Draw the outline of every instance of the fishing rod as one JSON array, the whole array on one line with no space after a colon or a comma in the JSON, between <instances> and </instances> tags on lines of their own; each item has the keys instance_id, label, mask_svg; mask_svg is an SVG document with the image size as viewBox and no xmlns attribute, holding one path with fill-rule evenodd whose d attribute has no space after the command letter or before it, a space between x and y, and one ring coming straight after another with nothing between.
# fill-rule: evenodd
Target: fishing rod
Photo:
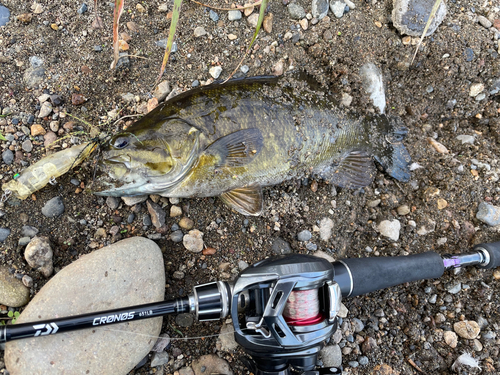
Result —
<instances>
[{"instance_id":1,"label":"fishing rod","mask_svg":"<svg viewBox=\"0 0 500 375\"><path fill-rule=\"evenodd\" d=\"M68 317L0 327L0 343L19 339L52 335L70 331L187 312L195 313L199 321L217 320L231 315L235 339L250 357L244 364L256 375L289 375L299 373L303 375L315 375L342 374L342 368L316 368L318 352L324 347L324 341L336 331L339 312L342 298L361 295L408 282L441 277L446 270L468 266L490 269L500 266L500 242L476 245L470 253L441 256L433 252L405 256L344 259L331 263L324 259L308 255L296 254L265 259L243 270L233 282L218 281L194 286L192 295L167 301L147 304Z\"/></svg>"}]
</instances>

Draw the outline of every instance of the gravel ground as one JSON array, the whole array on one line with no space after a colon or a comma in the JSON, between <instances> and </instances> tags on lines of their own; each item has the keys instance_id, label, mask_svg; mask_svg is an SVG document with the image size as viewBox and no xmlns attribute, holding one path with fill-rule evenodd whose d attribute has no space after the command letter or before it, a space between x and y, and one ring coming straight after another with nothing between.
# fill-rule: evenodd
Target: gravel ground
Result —
<instances>
[{"instance_id":1,"label":"gravel ground","mask_svg":"<svg viewBox=\"0 0 500 375\"><path fill-rule=\"evenodd\" d=\"M264 190L265 206L263 216L247 218L228 209L217 198L173 200L150 196L166 214L165 225L157 230L150 214L154 207L145 203L129 206L120 200L97 198L87 189L93 174L90 160L22 202L11 197L1 209L0 220L1 252L0 262L16 275L32 277L32 296L48 281L41 272L31 269L23 257L26 238L22 228L28 224L51 241L55 272L85 254L122 238L139 235L154 239L164 252L167 282L166 299L189 293L195 284L234 277L241 267L281 251L309 254L319 250L335 258L416 254L431 250L441 254L465 252L474 244L499 240L498 223L477 220L479 204L499 205L500 77L499 45L500 11L495 1L448 1L448 15L435 33L424 41L413 65L409 64L417 39L400 35L391 22L392 2L358 1L340 19L331 13L316 24L304 14L311 12L310 2L296 1L305 11L301 20L293 19L284 1L271 2L268 12L273 14L271 33L263 31L238 74L250 76L291 71L309 73L344 102L345 110L374 111L373 106L363 90L358 68L369 61L379 66L384 76L389 114L401 116L410 130L405 142L415 163L411 181L403 185L379 173L372 185L360 191L337 189L320 181L293 181ZM130 117L115 123L115 117L145 113L161 63L172 4L126 2L120 31L127 42L130 56L116 72L109 69L112 59L112 7L107 1L98 7L105 29L93 29L93 5L65 1L36 3L2 1L11 12L11 21L0 29L0 117L0 131L9 140L1 142L0 180L4 183L47 153L46 145L59 138L56 148L67 147L101 133L112 134L132 122ZM500 289L500 272L469 269L435 280L412 283L344 301L349 313L328 346L342 352L343 364L348 374L388 374L479 373L469 366L452 369L453 362L466 351L479 361L483 373L499 373L500 323L496 294ZM227 13L184 2L176 41L177 48L163 78L178 92L210 81L218 74L224 79L235 69L253 33L247 17L232 22ZM236 374L246 373L236 354L217 348L216 339L224 322L197 323L174 317L165 319L163 331L171 336L170 363L152 368L149 357L133 374L171 373L213 352L225 359ZM204 233L205 254L189 252L179 240L191 227ZM460 337L460 321L476 321L481 333L469 338ZM333 228L328 240L321 240L320 229L325 225ZM188 341L175 340L181 333L186 337L212 336ZM91 128L71 116L93 124ZM44 206L56 196L49 209Z\"/></svg>"}]
</instances>

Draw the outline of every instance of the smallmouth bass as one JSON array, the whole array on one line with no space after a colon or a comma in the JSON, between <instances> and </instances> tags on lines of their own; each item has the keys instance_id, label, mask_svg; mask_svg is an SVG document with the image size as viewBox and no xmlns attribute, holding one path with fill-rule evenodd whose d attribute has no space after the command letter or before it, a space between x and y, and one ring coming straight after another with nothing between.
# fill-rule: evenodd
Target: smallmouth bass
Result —
<instances>
[{"instance_id":1,"label":"smallmouth bass","mask_svg":"<svg viewBox=\"0 0 500 375\"><path fill-rule=\"evenodd\" d=\"M262 187L278 184L291 178L302 178L310 174L321 177L338 186L356 189L369 185L376 175L375 159L387 174L400 181L409 181L410 156L402 142L408 131L399 118L382 115L354 115L342 109L327 95L313 91L306 80L274 79L263 77L230 81L224 85L214 84L183 93L162 104L122 132L116 135L103 147L98 166L102 173L99 183L106 189L95 194L106 196L129 196L155 194L167 197L199 197L220 196L227 205L244 215L259 215L263 210Z\"/></svg>"}]
</instances>

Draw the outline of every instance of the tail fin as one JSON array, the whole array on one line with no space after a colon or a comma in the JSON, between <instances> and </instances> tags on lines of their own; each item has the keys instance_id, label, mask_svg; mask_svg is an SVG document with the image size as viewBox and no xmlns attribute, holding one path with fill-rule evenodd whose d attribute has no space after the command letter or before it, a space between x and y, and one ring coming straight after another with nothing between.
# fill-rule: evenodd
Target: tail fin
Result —
<instances>
[{"instance_id":1,"label":"tail fin","mask_svg":"<svg viewBox=\"0 0 500 375\"><path fill-rule=\"evenodd\" d=\"M392 177L400 181L405 182L409 181L411 177L409 167L411 162L411 158L406 148L403 143L403 140L409 131L404 125L400 118L388 117L382 115L372 118L378 126L378 140L374 140L374 158L383 168L386 173Z\"/></svg>"}]
</instances>

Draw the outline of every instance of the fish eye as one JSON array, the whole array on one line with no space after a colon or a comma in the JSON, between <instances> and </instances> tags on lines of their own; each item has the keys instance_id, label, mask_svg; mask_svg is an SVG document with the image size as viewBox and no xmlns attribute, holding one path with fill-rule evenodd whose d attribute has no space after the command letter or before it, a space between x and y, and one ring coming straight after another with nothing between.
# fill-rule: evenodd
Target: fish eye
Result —
<instances>
[{"instance_id":1,"label":"fish eye","mask_svg":"<svg viewBox=\"0 0 500 375\"><path fill-rule=\"evenodd\" d=\"M128 137L117 137L114 142L113 145L114 148L118 149L122 149L129 145L129 141Z\"/></svg>"}]
</instances>

